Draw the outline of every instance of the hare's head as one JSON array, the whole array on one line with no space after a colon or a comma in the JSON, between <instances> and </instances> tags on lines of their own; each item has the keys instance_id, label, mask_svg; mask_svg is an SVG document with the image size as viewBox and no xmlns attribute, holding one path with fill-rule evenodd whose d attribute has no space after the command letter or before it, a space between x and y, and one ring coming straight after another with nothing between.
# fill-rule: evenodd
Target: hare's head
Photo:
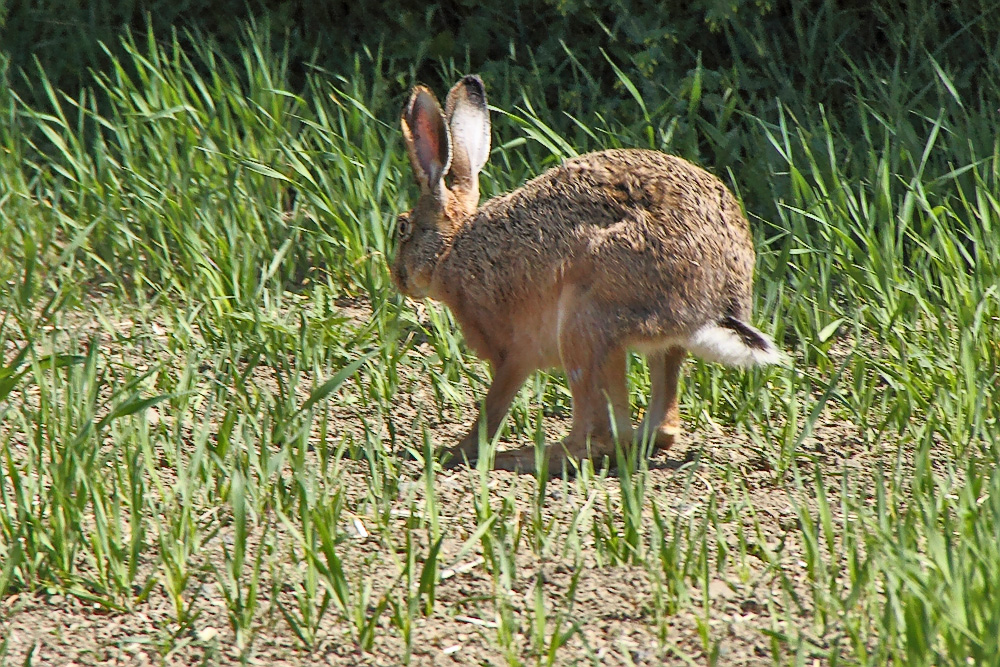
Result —
<instances>
[{"instance_id":1,"label":"hare's head","mask_svg":"<svg viewBox=\"0 0 1000 667\"><path fill-rule=\"evenodd\" d=\"M420 188L420 197L412 210L399 216L396 223L397 252L390 272L400 292L416 298L428 296L435 266L456 232L476 211L479 198L478 174L487 160L490 148L490 123L483 83L477 75L463 77L449 92L444 111L431 91L421 86L414 88L401 117L402 129L413 171Z\"/></svg>"}]
</instances>

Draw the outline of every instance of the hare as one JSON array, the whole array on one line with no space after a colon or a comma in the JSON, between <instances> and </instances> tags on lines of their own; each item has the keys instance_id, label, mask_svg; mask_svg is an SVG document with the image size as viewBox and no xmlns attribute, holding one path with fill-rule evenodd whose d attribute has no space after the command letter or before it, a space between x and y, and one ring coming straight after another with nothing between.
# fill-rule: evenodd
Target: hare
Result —
<instances>
[{"instance_id":1,"label":"hare","mask_svg":"<svg viewBox=\"0 0 1000 667\"><path fill-rule=\"evenodd\" d=\"M453 463L476 459L481 433L493 438L522 382L537 368L563 367L573 398L571 431L561 444L545 449L552 470L565 465L567 457L596 459L614 453L614 439L632 443L633 433L626 380L627 349L647 356L651 378L651 396L638 436L667 449L680 431L677 386L685 354L742 367L779 361L780 354L769 337L749 324L755 255L749 225L733 195L718 178L680 158L652 150L618 149L585 154L565 161L512 192L479 205L478 175L490 153L490 123L484 86L477 75L462 78L448 93L444 111L431 91L421 86L414 88L401 118L403 136L421 195L413 209L397 218L398 249L390 272L399 291L413 298L431 298L447 304L460 324L468 345L492 366L493 378L477 425L441 459ZM495 467L531 471L536 461L533 448L497 454Z\"/></svg>"}]
</instances>

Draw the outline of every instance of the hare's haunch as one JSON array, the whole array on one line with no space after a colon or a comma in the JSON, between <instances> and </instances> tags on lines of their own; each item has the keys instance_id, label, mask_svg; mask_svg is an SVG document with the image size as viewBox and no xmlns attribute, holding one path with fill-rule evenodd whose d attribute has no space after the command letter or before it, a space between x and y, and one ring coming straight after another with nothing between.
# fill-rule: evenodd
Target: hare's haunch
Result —
<instances>
[{"instance_id":1,"label":"hare's haunch","mask_svg":"<svg viewBox=\"0 0 1000 667\"><path fill-rule=\"evenodd\" d=\"M561 446L548 448L549 463L613 453L614 437L629 443L633 435L625 376L626 350L634 349L648 356L652 388L649 404L639 435L667 448L680 429L676 386L685 352L730 365L747 366L777 361L781 356L769 337L749 324L755 254L747 221L733 196L718 178L678 157L648 150L607 150L570 159L510 193L479 204L478 175L490 153L490 125L483 84L477 76L466 76L449 91L444 111L429 89L416 87L400 119L410 159L421 193L414 209L397 219L398 249L391 273L400 291L414 298L429 297L446 303L460 323L468 345L491 364L494 375L478 425L450 452L452 463L476 458L481 432L492 438L526 376L538 368L563 367L573 396L573 427ZM524 451L497 455L496 467L533 469L534 452Z\"/></svg>"}]
</instances>

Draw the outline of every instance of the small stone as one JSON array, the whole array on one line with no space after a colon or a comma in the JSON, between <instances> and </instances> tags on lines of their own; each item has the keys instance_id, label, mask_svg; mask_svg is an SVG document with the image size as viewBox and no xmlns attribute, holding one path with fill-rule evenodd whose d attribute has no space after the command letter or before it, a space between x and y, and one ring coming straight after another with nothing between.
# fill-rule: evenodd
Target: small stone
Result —
<instances>
[{"instance_id":1,"label":"small stone","mask_svg":"<svg viewBox=\"0 0 1000 667\"><path fill-rule=\"evenodd\" d=\"M207 642L213 639L219 635L218 630L213 627L207 627L202 629L197 632L198 639L203 642Z\"/></svg>"},{"instance_id":2,"label":"small stone","mask_svg":"<svg viewBox=\"0 0 1000 667\"><path fill-rule=\"evenodd\" d=\"M735 594L734 592L727 582L720 579L714 579L709 583L708 590L708 594L710 598L732 599Z\"/></svg>"}]
</instances>

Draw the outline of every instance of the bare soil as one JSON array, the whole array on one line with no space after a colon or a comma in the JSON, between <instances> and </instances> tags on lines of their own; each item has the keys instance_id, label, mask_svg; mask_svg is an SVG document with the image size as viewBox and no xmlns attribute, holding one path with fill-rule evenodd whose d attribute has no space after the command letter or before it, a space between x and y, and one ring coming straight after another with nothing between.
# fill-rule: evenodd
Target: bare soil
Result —
<instances>
[{"instance_id":1,"label":"bare soil","mask_svg":"<svg viewBox=\"0 0 1000 667\"><path fill-rule=\"evenodd\" d=\"M476 528L473 499L482 484L477 471L462 467L437 473L434 487L445 535L439 560L444 568L431 615L415 615L409 649L386 612L380 616L371 651L360 651L349 625L331 610L320 624L312 650L304 649L280 613L280 605L294 606L292 591L283 581L295 576L295 563L276 558L262 570L255 632L248 651L239 651L212 565L233 535L221 529L201 553L200 584L189 586L197 619L190 628L178 629L169 595L157 583L145 600L115 612L75 596L43 591L13 593L0 601L1 664L106 665L178 665L246 663L264 665L400 665L408 658L415 665L503 665L513 656L528 664L546 661L528 641L538 587L550 613L544 637L551 638L559 614L563 633L574 628L553 664L646 665L676 664L771 665L784 650L778 637L803 634L821 648L833 639L815 630L795 503L811 503L811 491L777 475L745 436L728 430L687 432L673 449L650 460L645 498L668 512L667 523L690 517L696 525L710 504L721 520L705 539L713 569L690 580L701 582L681 595L677 612L659 619L655 611L656 583L645 565L607 564L584 530L581 570L566 545L567 523L588 503L617 505L619 490L614 473L595 483L557 479L547 484L544 519L561 525L550 548L517 547L513 583L504 603L517 629L505 650L498 640L497 573L488 566L479 543L459 558L459 550ZM408 517L423 510L425 489L423 467L407 460L387 533L380 533L365 512L344 512L344 529L352 534L342 556L351 577L371 580L373 605L399 571L396 556ZM855 426L826 414L803 448L802 470L827 482L827 491L835 499L845 473L863 488L881 460L890 467L897 453L863 447ZM417 423L428 429L436 446L452 443L474 418L474 399L442 420L432 418L431 397L419 378L411 378L415 393L399 401L394 420L398 439ZM499 471L488 473L491 506L500 508L504 499L513 499L508 535L514 535L530 520L537 482L533 476ZM371 412L348 400L330 415L330 437L357 436ZM147 322L134 324L149 336L144 344L128 346L129 364L141 363L144 348L152 360L163 361L162 330ZM269 553L284 554L293 540L275 517L253 517L252 537L267 523ZM342 488L360 498L367 487L368 468L363 460L345 461ZM82 315L80 321L64 324L76 336L95 335L113 355L114 340L102 326ZM565 422L551 417L545 426L556 435L567 427ZM274 381L262 369L254 379L265 386ZM525 446L528 442L504 442L501 446ZM386 424L368 423L367 428L384 429ZM789 599L788 581L796 599Z\"/></svg>"}]
</instances>

